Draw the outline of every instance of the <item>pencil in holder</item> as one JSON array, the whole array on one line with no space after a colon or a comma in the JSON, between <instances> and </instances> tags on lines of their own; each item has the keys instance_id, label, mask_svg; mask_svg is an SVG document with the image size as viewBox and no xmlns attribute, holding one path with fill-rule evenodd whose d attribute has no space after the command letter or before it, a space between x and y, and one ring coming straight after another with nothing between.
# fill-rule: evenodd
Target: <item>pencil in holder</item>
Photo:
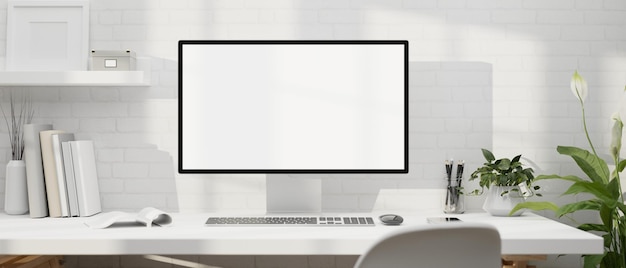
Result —
<instances>
[{"instance_id":1,"label":"pencil in holder","mask_svg":"<svg viewBox=\"0 0 626 268\"><path fill-rule=\"evenodd\" d=\"M448 185L446 193L446 197L444 205L444 213L449 214L461 214L465 212L464 195L461 187L454 185Z\"/></svg>"}]
</instances>

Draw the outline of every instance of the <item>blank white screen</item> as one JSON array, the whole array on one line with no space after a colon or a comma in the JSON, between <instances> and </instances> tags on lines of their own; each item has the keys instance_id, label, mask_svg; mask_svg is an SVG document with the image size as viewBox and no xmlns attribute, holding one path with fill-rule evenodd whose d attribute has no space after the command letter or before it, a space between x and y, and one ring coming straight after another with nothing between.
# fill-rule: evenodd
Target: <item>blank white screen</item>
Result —
<instances>
[{"instance_id":1,"label":"blank white screen","mask_svg":"<svg viewBox=\"0 0 626 268\"><path fill-rule=\"evenodd\" d=\"M333 170L405 170L405 115L405 52L403 44L265 44L183 44L181 59L181 146L181 170L258 170L262 171Z\"/></svg>"}]
</instances>

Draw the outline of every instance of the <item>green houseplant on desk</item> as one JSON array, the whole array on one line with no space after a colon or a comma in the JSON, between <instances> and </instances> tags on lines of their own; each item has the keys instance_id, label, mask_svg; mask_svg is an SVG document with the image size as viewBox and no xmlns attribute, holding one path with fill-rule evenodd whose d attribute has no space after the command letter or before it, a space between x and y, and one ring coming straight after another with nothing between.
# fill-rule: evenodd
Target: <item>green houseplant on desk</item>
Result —
<instances>
[{"instance_id":1,"label":"green houseplant on desk","mask_svg":"<svg viewBox=\"0 0 626 268\"><path fill-rule=\"evenodd\" d=\"M472 194L483 194L485 187L488 190L487 197L482 208L494 216L508 216L511 209L521 202L525 202L525 197L531 193L530 188L534 179L533 168L525 168L521 160L521 155L517 155L512 159L506 158L496 159L491 151L482 148L483 157L488 161L471 174L470 181L479 178L480 190L474 190ZM522 210L512 215L520 215ZM539 189L539 186L534 186L534 190Z\"/></svg>"},{"instance_id":2,"label":"green houseplant on desk","mask_svg":"<svg viewBox=\"0 0 626 268\"><path fill-rule=\"evenodd\" d=\"M585 116L584 102L587 95L587 86L585 81L576 71L571 80L571 89L581 104L583 126L591 151L575 147L558 146L557 150L560 154L570 156L588 178L582 178L572 175L563 176L557 175L539 175L536 179L559 179L571 182L571 186L562 194L569 195L583 193L592 195L590 199L567 204L560 207L551 202L527 202L517 205L510 213L514 213L525 208L536 210L552 210L559 217L583 210L592 210L598 212L601 223L585 223L578 226L581 230L597 232L601 233L604 239L605 254L601 255L584 255L584 268L591 267L626 268L626 207L620 183L620 173L626 166L626 160L620 160L620 155L623 124L618 114L613 116L612 137L610 147L610 154L615 165L615 169L611 172L605 160L599 157L589 136Z\"/></svg>"}]
</instances>

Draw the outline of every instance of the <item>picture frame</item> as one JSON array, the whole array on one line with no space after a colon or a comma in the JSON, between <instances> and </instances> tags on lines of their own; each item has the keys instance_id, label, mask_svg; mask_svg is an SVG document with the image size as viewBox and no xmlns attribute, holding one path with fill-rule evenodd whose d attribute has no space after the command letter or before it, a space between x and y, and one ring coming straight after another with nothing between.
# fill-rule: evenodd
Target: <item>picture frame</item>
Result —
<instances>
[{"instance_id":1,"label":"picture frame","mask_svg":"<svg viewBox=\"0 0 626 268\"><path fill-rule=\"evenodd\" d=\"M89 1L79 0L68 1L16 0L9 0L7 8L7 34L6 71L62 71L87 70L89 50L88 46L89 36Z\"/></svg>"}]
</instances>

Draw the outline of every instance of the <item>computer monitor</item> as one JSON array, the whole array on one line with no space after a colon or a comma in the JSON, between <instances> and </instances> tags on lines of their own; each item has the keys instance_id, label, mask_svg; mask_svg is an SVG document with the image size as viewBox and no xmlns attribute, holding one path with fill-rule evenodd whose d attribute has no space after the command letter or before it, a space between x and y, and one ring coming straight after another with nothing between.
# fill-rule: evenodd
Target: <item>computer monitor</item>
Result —
<instances>
[{"instance_id":1,"label":"computer monitor","mask_svg":"<svg viewBox=\"0 0 626 268\"><path fill-rule=\"evenodd\" d=\"M328 41L298 40L265 41L239 40L181 40L178 45L179 107L179 141L178 172L185 173L408 173L408 42L391 40Z\"/></svg>"}]
</instances>

